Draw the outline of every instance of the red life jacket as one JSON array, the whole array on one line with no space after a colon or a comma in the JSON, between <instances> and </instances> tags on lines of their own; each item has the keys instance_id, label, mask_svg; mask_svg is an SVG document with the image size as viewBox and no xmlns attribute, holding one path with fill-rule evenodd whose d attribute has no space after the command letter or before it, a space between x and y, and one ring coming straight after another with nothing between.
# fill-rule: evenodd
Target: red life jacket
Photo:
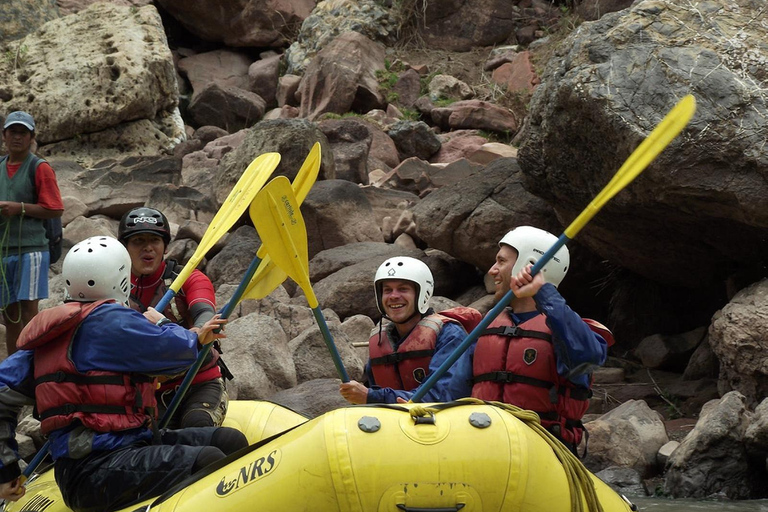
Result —
<instances>
[{"instance_id":1,"label":"red life jacket","mask_svg":"<svg viewBox=\"0 0 768 512\"><path fill-rule=\"evenodd\" d=\"M376 385L393 389L409 391L418 387L428 376L430 362L434 351L437 338L445 323L460 323L455 320L439 314L433 314L423 318L408 335L406 339L395 349L393 344L385 330L374 329L369 340L369 361Z\"/></svg>"},{"instance_id":2,"label":"red life jacket","mask_svg":"<svg viewBox=\"0 0 768 512\"><path fill-rule=\"evenodd\" d=\"M146 425L156 416L155 379L147 376L101 371L78 372L70 356L71 346L76 330L84 319L96 308L110 300L84 304L72 302L40 312L21 334L18 344L19 349L34 350L35 397L41 421L41 431L46 434L78 421L88 428L100 432L110 432L131 429Z\"/></svg>"},{"instance_id":3,"label":"red life jacket","mask_svg":"<svg viewBox=\"0 0 768 512\"><path fill-rule=\"evenodd\" d=\"M175 277L181 269L173 259L162 262L155 274L149 276L137 277L131 274L132 288L129 303L131 308L142 313L146 311L149 306L155 306L162 298L170 287ZM161 313L173 322L187 328L192 327L194 319L189 315L189 309L182 290L169 302L167 307ZM150 301L145 305L137 294L141 293L142 298L147 296L144 290L154 285L154 292ZM140 290L135 289L140 284L144 285L145 281L150 283Z\"/></svg>"},{"instance_id":4,"label":"red life jacket","mask_svg":"<svg viewBox=\"0 0 768 512\"><path fill-rule=\"evenodd\" d=\"M170 287L181 268L173 259L162 262L155 274L141 278L131 275L132 287L132 292L129 298L129 304L132 309L142 313L146 311L149 305L154 307L162 298ZM187 328L194 326L194 320L189 313L189 308L182 290L170 302L162 313L167 318L173 322ZM196 384L212 380L222 376L221 369L218 364L220 356L220 351L212 347L203 364L195 376L191 384ZM149 286L154 286L154 292L148 305L143 304L136 295L137 291L133 288L138 286L138 282L149 281ZM161 384L157 392L162 392L177 387L181 384L186 372L174 376L159 378ZM192 273L200 273L198 269Z\"/></svg>"},{"instance_id":5,"label":"red life jacket","mask_svg":"<svg viewBox=\"0 0 768 512\"><path fill-rule=\"evenodd\" d=\"M485 332L478 340L475 350L473 362L474 383L472 396L483 400L500 401L538 412L542 425L566 442L578 445L584 432L581 420L589 405L592 390L575 385L558 374L550 329L546 324L544 315L539 315L515 327L508 314L502 314L493 321Z\"/></svg>"}]
</instances>

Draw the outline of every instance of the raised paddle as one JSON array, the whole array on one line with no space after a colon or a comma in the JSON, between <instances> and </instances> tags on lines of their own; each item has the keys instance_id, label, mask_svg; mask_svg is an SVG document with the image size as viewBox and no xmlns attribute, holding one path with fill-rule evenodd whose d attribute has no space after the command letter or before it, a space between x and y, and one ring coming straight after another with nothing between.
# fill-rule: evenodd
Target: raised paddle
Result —
<instances>
[{"instance_id":1,"label":"raised paddle","mask_svg":"<svg viewBox=\"0 0 768 512\"><path fill-rule=\"evenodd\" d=\"M339 376L343 382L349 382L349 378L336 347L309 280L307 236L305 224L295 197L287 179L283 177L277 177L272 181L278 184L268 193L269 201L254 202L251 206L250 214L266 250L276 265L285 271L303 290L320 329Z\"/></svg>"},{"instance_id":2,"label":"raised paddle","mask_svg":"<svg viewBox=\"0 0 768 512\"><path fill-rule=\"evenodd\" d=\"M233 297L238 301L242 299L256 299L265 297L287 278L285 271L275 265L262 244L257 253L257 257L261 262L256 271L251 273L252 278L242 290L238 289ZM311 149L293 181L291 185L298 206L302 204L315 182L319 173L322 155L320 143L316 142ZM251 211L253 207L252 202Z\"/></svg>"},{"instance_id":3,"label":"raised paddle","mask_svg":"<svg viewBox=\"0 0 768 512\"><path fill-rule=\"evenodd\" d=\"M162 312L213 245L230 229L243 213L280 162L280 153L266 153L255 158L242 174L210 224L192 257L178 275L168 290L156 306L157 311ZM51 445L47 441L37 453L21 475L22 485L36 469L48 453Z\"/></svg>"},{"instance_id":4,"label":"raised paddle","mask_svg":"<svg viewBox=\"0 0 768 512\"><path fill-rule=\"evenodd\" d=\"M695 112L696 104L693 95L687 95L666 115L658 125L627 159L611 180L570 225L559 238L536 262L531 271L531 275L538 273L563 245L573 238L605 204L644 170L658 155L685 127ZM486 315L482 320L462 342L435 371L421 385L411 397L412 402L419 402L429 390L482 333L511 301L515 294L510 290L503 297Z\"/></svg>"},{"instance_id":5,"label":"raised paddle","mask_svg":"<svg viewBox=\"0 0 768 512\"><path fill-rule=\"evenodd\" d=\"M174 280L170 287L155 307L159 312L163 311L206 254L215 244L239 219L280 162L280 153L264 153L252 161L235 185L209 225L193 255Z\"/></svg>"},{"instance_id":6,"label":"raised paddle","mask_svg":"<svg viewBox=\"0 0 768 512\"><path fill-rule=\"evenodd\" d=\"M243 299L260 299L265 297L277 288L287 277L286 273L272 263L261 246L257 252L257 256L252 260L244 276L235 292L221 312L222 318L228 318L238 303ZM298 172L291 186L297 196L301 198L299 202L304 199L315 182L318 175L321 162L321 152L319 143L315 143ZM165 428L168 424L176 411L211 349L211 344L207 344L200 352L195 362L189 369L159 423L159 428ZM273 186L271 181L257 193L253 202L265 200L265 195ZM265 254L262 262L261 254Z\"/></svg>"}]
</instances>

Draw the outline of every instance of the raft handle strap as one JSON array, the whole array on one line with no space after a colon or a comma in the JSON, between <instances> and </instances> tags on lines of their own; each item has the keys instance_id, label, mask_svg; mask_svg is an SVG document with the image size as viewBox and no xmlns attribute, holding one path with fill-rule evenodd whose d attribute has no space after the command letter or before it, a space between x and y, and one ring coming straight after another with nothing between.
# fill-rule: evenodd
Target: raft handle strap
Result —
<instances>
[{"instance_id":1,"label":"raft handle strap","mask_svg":"<svg viewBox=\"0 0 768 512\"><path fill-rule=\"evenodd\" d=\"M405 512L456 512L460 510L465 507L465 504L459 502L455 507L443 508L422 508L408 507L403 504L396 504L397 508Z\"/></svg>"}]
</instances>

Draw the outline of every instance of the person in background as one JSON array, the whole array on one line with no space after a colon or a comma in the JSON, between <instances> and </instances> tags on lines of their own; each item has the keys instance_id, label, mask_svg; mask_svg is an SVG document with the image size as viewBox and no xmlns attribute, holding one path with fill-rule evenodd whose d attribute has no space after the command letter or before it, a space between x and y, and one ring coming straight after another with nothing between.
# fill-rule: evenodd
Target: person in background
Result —
<instances>
[{"instance_id":1,"label":"person in background","mask_svg":"<svg viewBox=\"0 0 768 512\"><path fill-rule=\"evenodd\" d=\"M126 247L131 258L131 282L130 307L136 311L143 312L157 304L166 292L182 267L173 260L164 259L171 237L170 227L167 219L163 213L153 208L142 207L129 210L122 218L119 225L118 238ZM212 348L171 420L168 426L173 427L219 426L223 422L228 404L228 396L222 375L220 353L216 346ZM198 332L201 327L215 315L215 295L213 285L206 275L196 269L184 283L178 293L163 313L172 321L194 332ZM157 393L161 415L170 404L186 373L186 371L162 381Z\"/></svg>"},{"instance_id":2,"label":"person in background","mask_svg":"<svg viewBox=\"0 0 768 512\"><path fill-rule=\"evenodd\" d=\"M609 343L613 343L613 336L606 327L592 320L583 319L569 308L557 288L569 269L570 262L568 250L564 245L536 276L531 275L531 267L558 239L544 230L529 226L521 226L507 233L500 241L495 263L489 271L495 282L497 303L510 288L515 295L508 308L495 319L478 339L474 347L473 362L474 385L471 396L488 401L499 401L537 412L543 425L575 453L585 431L581 420L589 405L593 369L605 363Z\"/></svg>"},{"instance_id":3,"label":"person in background","mask_svg":"<svg viewBox=\"0 0 768 512\"><path fill-rule=\"evenodd\" d=\"M210 427L158 431L154 375L174 375L193 363L201 347L224 335L215 333L226 321L215 315L196 332L182 328L151 308L143 315L127 307L131 261L126 249L114 238L99 235L79 242L66 254L62 269L67 298L65 304L44 310L29 322L19 337L19 351L0 363L0 499L15 501L24 495L14 432L21 406L35 404L41 421L41 432L49 438L55 478L65 504L76 512L110 512L161 494L193 473L248 445L244 434L232 428Z\"/></svg>"},{"instance_id":4,"label":"person in background","mask_svg":"<svg viewBox=\"0 0 768 512\"><path fill-rule=\"evenodd\" d=\"M2 254L0 304L6 329L6 345L8 356L16 352L16 341L21 331L38 312L38 301L48 297L48 271L50 260L48 241L43 220L61 216L64 208L54 171L48 163L33 154L31 149L35 136L35 121L28 112L14 111L7 116L3 125L3 140L9 154L0 158L0 250Z\"/></svg>"},{"instance_id":5,"label":"person in background","mask_svg":"<svg viewBox=\"0 0 768 512\"><path fill-rule=\"evenodd\" d=\"M369 360L365 367L370 388L354 380L340 385L340 394L352 404L372 403L395 403L408 401L421 383L447 358L466 336L466 332L459 321L442 314L437 314L428 305L434 289L434 279L427 265L417 259L408 257L396 257L386 260L377 270L374 280L375 298L379 310L390 322L384 329L380 323L379 329L373 332L369 342ZM464 354L438 381L424 396L424 402L443 402L469 396L471 391L471 360L468 354Z\"/></svg>"}]
</instances>

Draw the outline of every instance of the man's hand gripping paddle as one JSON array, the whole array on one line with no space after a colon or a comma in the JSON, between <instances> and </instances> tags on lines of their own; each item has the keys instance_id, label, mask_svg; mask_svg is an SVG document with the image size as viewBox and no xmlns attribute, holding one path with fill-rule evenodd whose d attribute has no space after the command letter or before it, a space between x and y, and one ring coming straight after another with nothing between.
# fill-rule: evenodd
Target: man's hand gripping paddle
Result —
<instances>
[{"instance_id":1,"label":"man's hand gripping paddle","mask_svg":"<svg viewBox=\"0 0 768 512\"><path fill-rule=\"evenodd\" d=\"M222 318L228 318L238 303L244 298L255 299L265 298L287 278L287 274L270 261L262 244L233 295L221 312ZM309 153L291 185L299 203L303 202L316 180L321 164L321 151L319 143L315 143ZM207 344L202 348L195 362L188 371L159 423L159 428L165 428L176 411L202 365L210 352L212 344ZM251 204L267 200L266 196L273 187L272 181L257 193Z\"/></svg>"},{"instance_id":2,"label":"man's hand gripping paddle","mask_svg":"<svg viewBox=\"0 0 768 512\"><path fill-rule=\"evenodd\" d=\"M531 275L538 273L563 245L575 237L578 233L608 201L635 179L682 130L688 123L695 112L696 104L693 95L687 95L673 108L629 157L606 186L568 227L559 238L534 265L531 271ZM482 333L511 301L515 294L510 290L504 296L431 376L427 378L412 396L411 402L419 402L441 377Z\"/></svg>"},{"instance_id":3,"label":"man's hand gripping paddle","mask_svg":"<svg viewBox=\"0 0 768 512\"><path fill-rule=\"evenodd\" d=\"M303 290L317 322L340 378L344 382L350 382L311 285L309 277L307 236L305 224L295 197L287 179L279 176L270 183L278 183L269 193L269 200L252 204L250 211L251 217L267 252L277 266L287 273Z\"/></svg>"}]
</instances>

